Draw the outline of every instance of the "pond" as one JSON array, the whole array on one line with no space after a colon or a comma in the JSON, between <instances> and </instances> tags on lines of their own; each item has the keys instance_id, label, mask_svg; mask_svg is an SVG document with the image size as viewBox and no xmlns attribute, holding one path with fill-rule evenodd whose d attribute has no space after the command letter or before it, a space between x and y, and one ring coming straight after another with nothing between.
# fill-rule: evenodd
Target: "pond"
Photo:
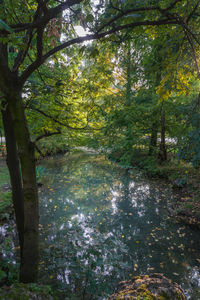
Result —
<instances>
[{"instance_id":1,"label":"pond","mask_svg":"<svg viewBox=\"0 0 200 300\"><path fill-rule=\"evenodd\" d=\"M83 152L76 152L70 155L58 156L47 159L41 164L43 187L39 190L40 202L40 237L41 259L39 267L40 271L40 281L50 284L64 292L62 299L104 299L113 292L118 282L122 280L126 280L135 275L159 272L178 283L182 286L188 299L200 299L200 277L199 273L200 247L199 231L194 230L178 223L168 216L167 206L174 198L173 193L167 184L142 178L137 171L123 169L103 156L95 154L90 154Z\"/></svg>"}]
</instances>

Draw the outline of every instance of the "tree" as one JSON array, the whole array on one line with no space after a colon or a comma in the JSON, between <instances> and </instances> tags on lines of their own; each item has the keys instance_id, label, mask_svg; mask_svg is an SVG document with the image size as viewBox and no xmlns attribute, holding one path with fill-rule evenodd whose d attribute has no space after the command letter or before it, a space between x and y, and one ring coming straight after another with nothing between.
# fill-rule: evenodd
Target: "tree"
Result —
<instances>
[{"instance_id":1,"label":"tree","mask_svg":"<svg viewBox=\"0 0 200 300\"><path fill-rule=\"evenodd\" d=\"M162 1L160 6L151 2L142 1L142 5L128 1L101 1L95 6L88 0L71 0L67 1L49 0L14 1L0 0L0 96L2 107L3 124L6 136L7 158L10 173L15 211L21 251L20 281L25 282L32 282L37 280L38 248L38 222L39 218L38 207L38 197L35 170L34 144L31 139L24 110L23 92L25 83L47 60L56 56L61 50L66 49L66 56L72 50L71 46L80 44L84 42L103 38L114 33L143 26L172 25L183 28L190 43L192 44L196 37L192 32L189 26L195 20L199 1L176 0L172 1ZM77 36L73 26L79 23L91 32L82 37ZM120 39L120 34L111 36L115 40ZM22 179L19 171L20 167L22 172ZM14 176L17 169L17 177Z\"/></svg>"}]
</instances>

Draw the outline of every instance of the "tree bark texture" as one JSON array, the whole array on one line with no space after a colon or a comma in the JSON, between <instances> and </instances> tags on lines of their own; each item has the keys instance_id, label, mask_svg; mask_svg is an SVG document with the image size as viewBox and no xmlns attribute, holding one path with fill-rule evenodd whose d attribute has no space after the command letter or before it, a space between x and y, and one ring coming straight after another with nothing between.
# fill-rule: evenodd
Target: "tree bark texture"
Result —
<instances>
[{"instance_id":1,"label":"tree bark texture","mask_svg":"<svg viewBox=\"0 0 200 300\"><path fill-rule=\"evenodd\" d=\"M148 155L150 156L155 154L156 150L157 142L158 126L158 122L153 122L151 131L151 135L149 147L149 151Z\"/></svg>"},{"instance_id":2,"label":"tree bark texture","mask_svg":"<svg viewBox=\"0 0 200 300\"><path fill-rule=\"evenodd\" d=\"M38 202L38 198L35 167L34 146L30 139L29 132L27 127L23 104L21 95L21 91L13 94L6 99L8 103L8 107L10 111L16 140L21 167L23 183L24 205L24 232L23 247L21 263L20 274L20 281L26 283L33 282L37 281L38 265L39 256L38 243L38 227L39 219Z\"/></svg>"},{"instance_id":3,"label":"tree bark texture","mask_svg":"<svg viewBox=\"0 0 200 300\"><path fill-rule=\"evenodd\" d=\"M23 241L24 237L24 201L23 196L22 181L20 173L20 167L17 149L16 142L15 134L14 133L12 121L10 113L7 105L3 111L2 109L2 117L4 128L6 141L7 157L6 162L7 160L7 165L9 170L12 190L12 199L14 207L17 227L18 234L20 247L20 255L22 260Z\"/></svg>"}]
</instances>

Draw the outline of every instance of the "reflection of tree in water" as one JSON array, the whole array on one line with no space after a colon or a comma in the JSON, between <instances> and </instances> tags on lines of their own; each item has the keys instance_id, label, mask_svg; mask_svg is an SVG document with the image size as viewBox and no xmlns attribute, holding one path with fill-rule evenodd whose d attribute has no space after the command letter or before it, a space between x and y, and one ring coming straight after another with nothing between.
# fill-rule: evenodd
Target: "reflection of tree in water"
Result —
<instances>
[{"instance_id":1,"label":"reflection of tree in water","mask_svg":"<svg viewBox=\"0 0 200 300\"><path fill-rule=\"evenodd\" d=\"M120 264L123 254L126 250L121 240L110 232L101 230L105 219L102 210L108 211L110 204L111 197L110 188L116 180L117 168L115 168L115 173L111 172L110 164L101 159L93 159L93 164L90 164L87 156L87 162L82 161L75 168L70 167L71 171L70 180L66 170L60 176L66 176L69 180L69 187L61 190L59 190L60 194L56 191L47 195L47 190L44 190L45 195L41 193L42 202L41 215L45 216L41 223L46 224L42 231L43 237L46 241L44 244L43 256L46 260L46 265L53 274L55 279L59 279L66 289L66 283L69 283L71 291L97 295L103 292L108 293L112 291L115 285L120 272L123 268ZM76 191L72 185L75 182L71 178L75 178L78 185L78 198ZM59 172L53 172L56 173L56 180L59 180ZM66 205L66 194L68 199L67 204L68 208L65 211ZM54 200L49 202L51 196ZM45 277L46 271L43 276L41 271L41 276ZM61 200L57 201L57 195ZM112 261L115 256L115 262ZM72 202L70 207L70 201ZM81 189L82 195L80 193Z\"/></svg>"},{"instance_id":2,"label":"reflection of tree in water","mask_svg":"<svg viewBox=\"0 0 200 300\"><path fill-rule=\"evenodd\" d=\"M120 236L124 238L124 242L128 249L127 255L123 258L128 264L127 272L137 274L153 272L163 272L169 277L177 281L178 277L182 281L180 275L185 273L186 264L183 259L192 255L188 253L186 246L183 250L184 237L187 236L187 244L192 247L190 236L183 232L184 227L179 231L179 224L172 224L172 220L167 222L166 198L172 197L167 190L167 187L163 186L158 187L156 183L134 181L134 177L128 174L126 176L121 177L121 185L118 191L118 196L115 200L115 212L110 228ZM131 272L129 269L131 266Z\"/></svg>"},{"instance_id":3,"label":"reflection of tree in water","mask_svg":"<svg viewBox=\"0 0 200 300\"><path fill-rule=\"evenodd\" d=\"M41 229L44 267L41 266L41 276L47 284L47 273L56 284L78 295L79 299L89 299L89 295L94 295L94 300L99 295L110 293L118 281L122 279L128 279L130 273L135 274L152 272L162 272L170 278L182 280L178 273L186 273L186 268L182 264L188 254L188 250L179 247L187 238L187 245L192 248L191 243L191 233L186 235L180 226L166 221L166 198L171 197L166 187L160 187L155 183L139 181L125 170L120 168L99 156L90 156L83 154L76 154L60 160L50 161L51 168L47 167L46 185L41 192Z\"/></svg>"}]
</instances>

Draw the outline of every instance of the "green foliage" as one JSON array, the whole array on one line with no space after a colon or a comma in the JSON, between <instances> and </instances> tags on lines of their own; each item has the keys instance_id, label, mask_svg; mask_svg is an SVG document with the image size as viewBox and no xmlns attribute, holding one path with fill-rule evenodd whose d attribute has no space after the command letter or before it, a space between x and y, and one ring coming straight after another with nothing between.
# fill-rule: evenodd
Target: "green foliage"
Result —
<instances>
[{"instance_id":1,"label":"green foliage","mask_svg":"<svg viewBox=\"0 0 200 300\"><path fill-rule=\"evenodd\" d=\"M3 20L0 19L0 29L4 29L9 32L11 32L9 33L13 32L12 28L6 24Z\"/></svg>"},{"instance_id":2,"label":"green foliage","mask_svg":"<svg viewBox=\"0 0 200 300\"><path fill-rule=\"evenodd\" d=\"M179 159L183 159L187 161L192 163L195 168L198 168L200 165L200 116L198 112L192 114L192 118L188 127L190 128L185 136L182 137L180 145L179 154L178 152Z\"/></svg>"},{"instance_id":3,"label":"green foliage","mask_svg":"<svg viewBox=\"0 0 200 300\"><path fill-rule=\"evenodd\" d=\"M0 197L0 214L7 212L7 209L9 212L12 205L12 193L10 192L2 192L1 196Z\"/></svg>"},{"instance_id":4,"label":"green foliage","mask_svg":"<svg viewBox=\"0 0 200 300\"><path fill-rule=\"evenodd\" d=\"M6 162L4 160L0 160L0 187L4 184L9 182L9 174L8 169L6 165Z\"/></svg>"},{"instance_id":5,"label":"green foliage","mask_svg":"<svg viewBox=\"0 0 200 300\"><path fill-rule=\"evenodd\" d=\"M41 153L36 153L36 157L40 157L41 154L42 153L43 156L47 156L56 154L60 153L64 153L68 151L68 140L62 135L60 136L54 136L46 138L40 141L39 140L38 146L41 152ZM41 176L41 172L37 170L37 176L39 177Z\"/></svg>"},{"instance_id":6,"label":"green foliage","mask_svg":"<svg viewBox=\"0 0 200 300\"><path fill-rule=\"evenodd\" d=\"M7 229L7 237L4 238L3 242L1 242L0 247L1 258L0 263L0 286L2 286L4 284L10 285L18 281L18 264L14 263L13 260L12 253L13 243L12 239L9 235L9 231L13 231L12 230L9 226Z\"/></svg>"}]
</instances>

